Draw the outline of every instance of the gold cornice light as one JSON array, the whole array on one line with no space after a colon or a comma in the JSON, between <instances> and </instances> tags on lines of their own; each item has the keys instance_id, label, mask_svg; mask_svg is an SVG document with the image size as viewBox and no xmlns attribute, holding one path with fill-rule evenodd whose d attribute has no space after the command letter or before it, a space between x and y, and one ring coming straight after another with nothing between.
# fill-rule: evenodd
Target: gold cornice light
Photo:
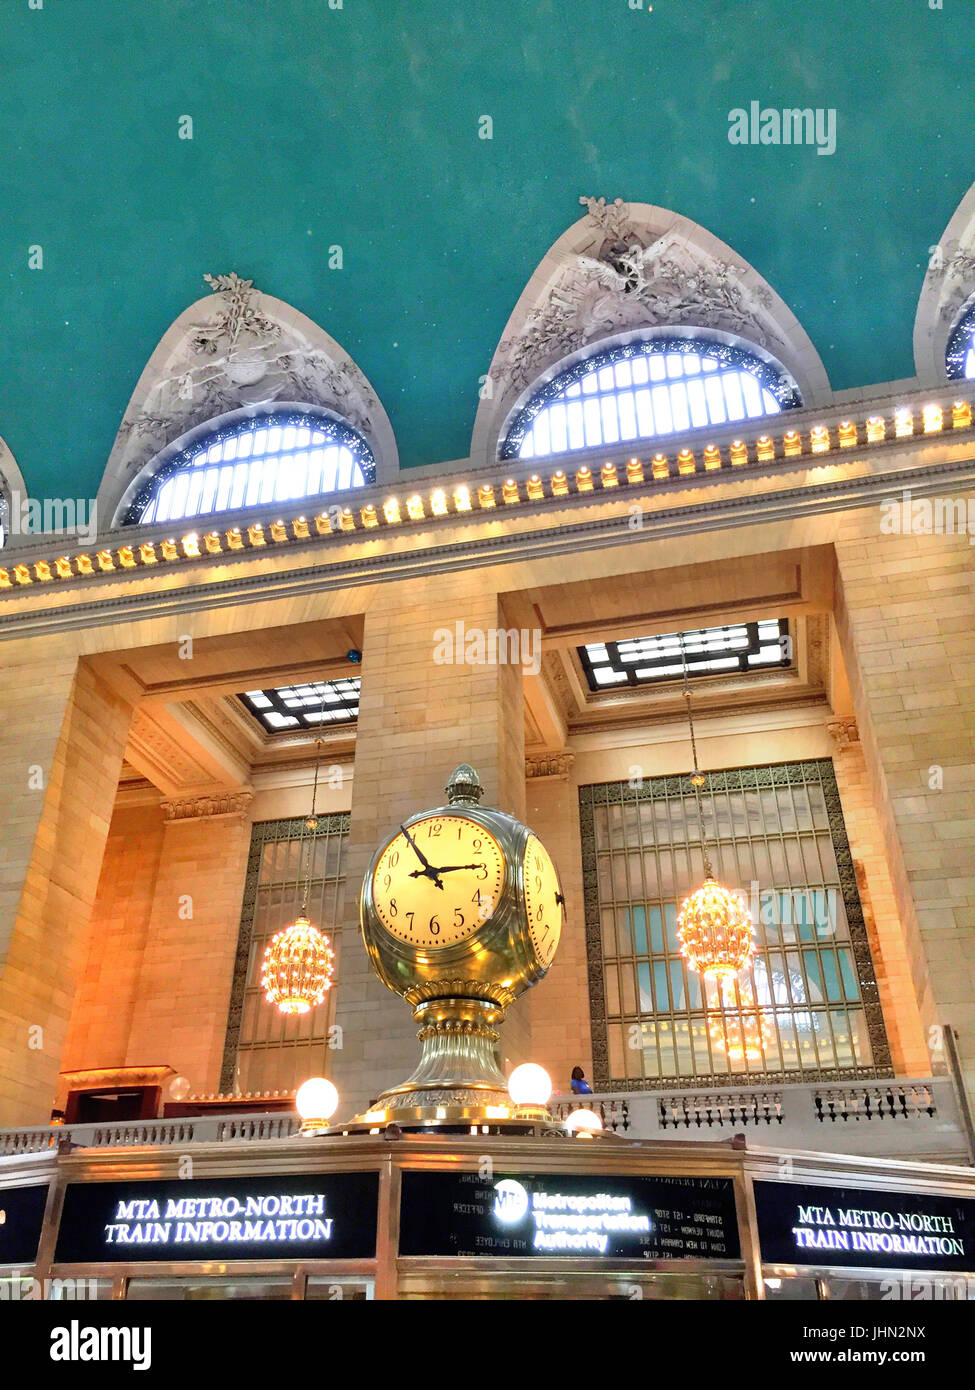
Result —
<instances>
[{"instance_id":1,"label":"gold cornice light","mask_svg":"<svg viewBox=\"0 0 975 1390\"><path fill-rule=\"evenodd\" d=\"M132 541L88 553L13 560L8 568L0 567L0 589L13 590L35 584L59 583L125 571L135 574L144 569L226 554L288 545L312 539L312 526L319 537L400 526L497 509L499 492L506 509L560 504L562 498L713 472L807 457L820 459L827 453L844 451L861 443L871 446L972 428L972 403L957 399L948 406L936 400L919 407L898 407L889 417L873 414L861 418L845 417L835 426L835 437L826 422L809 426L803 433L788 427L788 416L779 417L782 429L775 437L769 433L769 416L755 422L757 433L751 440L741 436L720 447L711 441L692 448L687 443L671 456L658 451L647 462L634 456L623 465L608 461L595 470L583 462L572 474L560 466L544 478L537 472L520 481L512 476L500 483L457 483L451 489L438 485L404 499L391 495L380 503L368 502L355 512L350 504L337 512L322 511L310 521L303 515L200 533L192 531L178 539Z\"/></svg>"}]
</instances>

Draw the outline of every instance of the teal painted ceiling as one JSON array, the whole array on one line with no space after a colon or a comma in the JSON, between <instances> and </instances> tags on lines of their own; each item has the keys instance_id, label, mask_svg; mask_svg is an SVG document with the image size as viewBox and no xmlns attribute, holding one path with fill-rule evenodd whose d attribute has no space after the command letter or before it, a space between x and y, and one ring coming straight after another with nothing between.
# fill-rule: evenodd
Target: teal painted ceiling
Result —
<instances>
[{"instance_id":1,"label":"teal painted ceiling","mask_svg":"<svg viewBox=\"0 0 975 1390\"><path fill-rule=\"evenodd\" d=\"M913 376L912 324L928 253L975 176L975 14L970 0L830 0L653 0L634 10L628 0L348 0L337 10L326 0L42 0L3 0L0 35L0 426L33 495L94 495L134 384L166 328L206 288L201 275L235 270L320 323L361 365L387 408L405 466L461 457L468 453L478 386L518 295L547 248L579 216L582 193L665 205L701 223L754 265L791 306L815 344L836 389ZM764 106L836 108L837 150L827 157L808 147L734 146L728 142L728 112L757 100ZM344 269L328 270L328 247L343 246ZM494 140L478 140L479 116L492 116ZM180 116L193 117L193 140L176 138ZM27 268L32 245L43 247L43 270Z\"/></svg>"}]
</instances>

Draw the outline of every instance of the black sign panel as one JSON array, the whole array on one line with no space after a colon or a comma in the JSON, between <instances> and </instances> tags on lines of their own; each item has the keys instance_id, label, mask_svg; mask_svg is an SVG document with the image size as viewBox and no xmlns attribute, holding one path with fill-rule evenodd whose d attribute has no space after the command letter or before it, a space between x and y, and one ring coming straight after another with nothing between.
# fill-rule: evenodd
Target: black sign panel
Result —
<instances>
[{"instance_id":1,"label":"black sign panel","mask_svg":"<svg viewBox=\"0 0 975 1390\"><path fill-rule=\"evenodd\" d=\"M758 1181L754 1183L761 1253L765 1263L868 1268L899 1268L956 1271L975 1271L975 1201L950 1196Z\"/></svg>"},{"instance_id":2,"label":"black sign panel","mask_svg":"<svg viewBox=\"0 0 975 1390\"><path fill-rule=\"evenodd\" d=\"M375 1256L379 1176L375 1172L284 1175L226 1179L71 1184L67 1187L56 1249L56 1262L64 1263L321 1258L369 1258Z\"/></svg>"},{"instance_id":3,"label":"black sign panel","mask_svg":"<svg viewBox=\"0 0 975 1390\"><path fill-rule=\"evenodd\" d=\"M740 1252L733 1186L731 1178L499 1175L486 1180L476 1174L403 1171L399 1254L418 1256L436 1255L557 1256L616 1259L704 1258L737 1260Z\"/></svg>"},{"instance_id":4,"label":"black sign panel","mask_svg":"<svg viewBox=\"0 0 975 1390\"><path fill-rule=\"evenodd\" d=\"M35 1261L43 1222L43 1218L49 1189L46 1185L0 1189L0 1265L7 1264L30 1265Z\"/></svg>"}]
</instances>

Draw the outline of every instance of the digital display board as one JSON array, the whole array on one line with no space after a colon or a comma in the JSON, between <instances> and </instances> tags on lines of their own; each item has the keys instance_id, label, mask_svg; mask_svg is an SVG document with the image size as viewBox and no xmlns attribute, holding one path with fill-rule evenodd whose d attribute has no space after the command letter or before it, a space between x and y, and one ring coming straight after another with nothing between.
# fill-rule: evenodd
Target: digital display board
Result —
<instances>
[{"instance_id":1,"label":"digital display board","mask_svg":"<svg viewBox=\"0 0 975 1390\"><path fill-rule=\"evenodd\" d=\"M56 1247L56 1263L67 1263L320 1258L369 1258L375 1256L379 1181L378 1172L283 1175L227 1179L74 1183L67 1187Z\"/></svg>"},{"instance_id":2,"label":"digital display board","mask_svg":"<svg viewBox=\"0 0 975 1390\"><path fill-rule=\"evenodd\" d=\"M975 1201L938 1194L903 1193L884 1190L759 1181L754 1184L761 1254L764 1262L772 1264L975 1271Z\"/></svg>"},{"instance_id":3,"label":"digital display board","mask_svg":"<svg viewBox=\"0 0 975 1390\"><path fill-rule=\"evenodd\" d=\"M0 1189L0 1264L32 1265L36 1258L48 1193L48 1184Z\"/></svg>"},{"instance_id":4,"label":"digital display board","mask_svg":"<svg viewBox=\"0 0 975 1390\"><path fill-rule=\"evenodd\" d=\"M733 1185L731 1178L496 1174L487 1179L476 1173L403 1171L399 1254L406 1256L575 1256L612 1259L660 1259L693 1258L738 1260L740 1249Z\"/></svg>"}]
</instances>

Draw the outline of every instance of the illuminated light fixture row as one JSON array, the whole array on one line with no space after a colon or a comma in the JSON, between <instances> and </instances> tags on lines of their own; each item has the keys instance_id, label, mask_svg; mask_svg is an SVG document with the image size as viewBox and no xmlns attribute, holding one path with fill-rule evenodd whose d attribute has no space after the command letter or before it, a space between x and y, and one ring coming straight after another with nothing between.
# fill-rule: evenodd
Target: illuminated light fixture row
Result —
<instances>
[{"instance_id":1,"label":"illuminated light fixture row","mask_svg":"<svg viewBox=\"0 0 975 1390\"><path fill-rule=\"evenodd\" d=\"M814 455L921 434L932 435L947 429L970 429L973 423L972 404L956 400L949 409L936 402L924 406L919 413L907 408L896 409L891 420L875 414L858 423L852 419L841 420L833 431L826 425L813 426L805 436L795 429L786 430L778 440L765 432L750 444L740 438L723 447L708 443L697 452L684 446L673 459L658 451L648 462L635 457L620 466L608 461L595 470L584 464L571 475L560 467L545 480L537 472L521 482L509 477L500 484L457 485L450 491L438 486L425 497L416 492L404 500L392 496L380 504L368 503L355 511L349 506L306 516L201 533L192 531L180 538L128 544L87 554L18 563L0 570L0 589L88 577L204 557L236 553L328 535L393 527L409 522L511 506L614 488L758 463Z\"/></svg>"}]
</instances>

